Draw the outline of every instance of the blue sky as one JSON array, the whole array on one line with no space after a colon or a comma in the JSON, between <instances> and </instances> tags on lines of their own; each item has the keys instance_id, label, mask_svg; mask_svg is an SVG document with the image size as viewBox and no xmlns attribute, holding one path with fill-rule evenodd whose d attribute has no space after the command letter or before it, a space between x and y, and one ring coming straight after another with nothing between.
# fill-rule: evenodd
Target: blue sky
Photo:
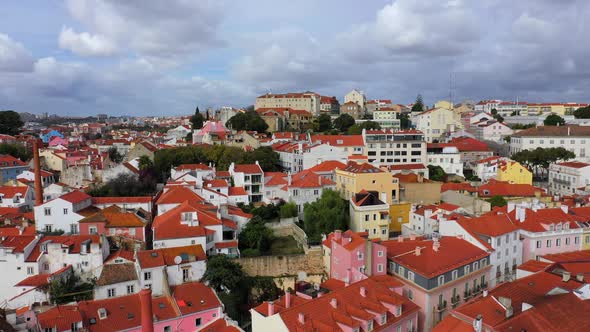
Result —
<instances>
[{"instance_id":1,"label":"blue sky","mask_svg":"<svg viewBox=\"0 0 590 332\"><path fill-rule=\"evenodd\" d=\"M449 96L449 76L453 72L454 100L497 98L509 100L588 102L590 70L588 40L590 4L582 0L477 0L370 0L305 0L295 1L273 0L125 0L46 0L7 0L0 4L3 17L0 23L0 109L12 109L23 112L86 115L101 113L139 115L189 114L196 108L252 105L256 96L263 93L311 90L342 99L344 94L354 88L363 89L369 98L387 98L399 103L410 103L419 92L429 104Z\"/></svg>"}]
</instances>

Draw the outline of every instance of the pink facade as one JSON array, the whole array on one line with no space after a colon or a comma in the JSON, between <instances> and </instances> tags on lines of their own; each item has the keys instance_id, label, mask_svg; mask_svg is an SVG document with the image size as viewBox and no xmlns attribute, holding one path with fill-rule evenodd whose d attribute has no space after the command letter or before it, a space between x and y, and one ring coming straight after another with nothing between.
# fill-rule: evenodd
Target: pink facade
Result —
<instances>
[{"instance_id":1,"label":"pink facade","mask_svg":"<svg viewBox=\"0 0 590 332\"><path fill-rule=\"evenodd\" d=\"M581 239L582 234L581 229L576 229L568 231L536 233L534 237L526 234L520 234L524 236L523 243L523 262L548 254L554 254L572 251L582 250Z\"/></svg>"},{"instance_id":2,"label":"pink facade","mask_svg":"<svg viewBox=\"0 0 590 332\"><path fill-rule=\"evenodd\" d=\"M99 234L109 236L115 235L116 236L123 236L123 237L139 241L144 242L146 237L144 232L146 232L145 227L128 227L106 228L104 222L98 222L94 223L79 223L79 230L81 235L92 235L89 228L95 228L97 232L93 234Z\"/></svg>"},{"instance_id":3,"label":"pink facade","mask_svg":"<svg viewBox=\"0 0 590 332\"><path fill-rule=\"evenodd\" d=\"M207 325L219 319L222 319L222 312L221 307L216 308L179 317L164 321L160 321L154 322L154 332L164 332L166 327L172 328L172 331L197 331ZM134 332L142 332L142 327L138 325L135 329L128 330ZM200 319L200 326L196 324L198 319Z\"/></svg>"}]
</instances>

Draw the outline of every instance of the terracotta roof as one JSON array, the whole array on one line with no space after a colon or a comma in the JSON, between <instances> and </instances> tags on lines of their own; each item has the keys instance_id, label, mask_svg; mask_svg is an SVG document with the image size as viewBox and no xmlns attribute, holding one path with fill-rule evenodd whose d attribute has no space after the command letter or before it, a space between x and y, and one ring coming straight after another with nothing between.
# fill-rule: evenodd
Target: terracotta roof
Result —
<instances>
[{"instance_id":1,"label":"terracotta roof","mask_svg":"<svg viewBox=\"0 0 590 332\"><path fill-rule=\"evenodd\" d=\"M441 193L444 192L451 190L452 191L459 191L476 192L476 188L472 186L471 185L471 184L466 182L464 183L460 183L446 182L448 183L443 183L441 187Z\"/></svg>"},{"instance_id":2,"label":"terracotta roof","mask_svg":"<svg viewBox=\"0 0 590 332\"><path fill-rule=\"evenodd\" d=\"M215 179L213 180L208 180L204 181L203 186L206 187L219 188L223 188L228 187L228 184L226 180L220 179Z\"/></svg>"},{"instance_id":3,"label":"terracotta roof","mask_svg":"<svg viewBox=\"0 0 590 332\"><path fill-rule=\"evenodd\" d=\"M221 225L222 221L217 218L216 214L212 213L196 203L185 201L185 202L161 215L157 216L154 220L152 228L154 232L154 240L170 239L177 238L201 237L215 232L204 227L207 226ZM185 223L181 223L181 214L187 212L196 212L198 221L191 225Z\"/></svg>"},{"instance_id":4,"label":"terracotta roof","mask_svg":"<svg viewBox=\"0 0 590 332\"><path fill-rule=\"evenodd\" d=\"M121 249L111 254L105 259L104 264L106 264L118 258L121 258L128 261L135 262L134 253L133 251L125 250Z\"/></svg>"},{"instance_id":5,"label":"terracotta roof","mask_svg":"<svg viewBox=\"0 0 590 332\"><path fill-rule=\"evenodd\" d=\"M548 262L544 262L536 260L530 260L518 266L518 269L535 273L543 270L552 264Z\"/></svg>"},{"instance_id":6,"label":"terracotta roof","mask_svg":"<svg viewBox=\"0 0 590 332\"><path fill-rule=\"evenodd\" d=\"M441 322L434 326L431 332L447 332L451 331L456 332L473 332L474 330L472 324L469 322L464 321L455 317L451 315L447 315Z\"/></svg>"},{"instance_id":7,"label":"terracotta roof","mask_svg":"<svg viewBox=\"0 0 590 332\"><path fill-rule=\"evenodd\" d=\"M345 146L349 147L360 146L364 146L364 141L362 135L311 135L311 143L324 143L333 146Z\"/></svg>"},{"instance_id":8,"label":"terracotta roof","mask_svg":"<svg viewBox=\"0 0 590 332\"><path fill-rule=\"evenodd\" d=\"M336 169L342 169L346 168L346 164L343 163L339 161L329 160L330 161L325 161L312 167L307 170L312 171L317 173L330 172L331 172L335 170Z\"/></svg>"},{"instance_id":9,"label":"terracotta roof","mask_svg":"<svg viewBox=\"0 0 590 332\"><path fill-rule=\"evenodd\" d=\"M0 155L0 168L8 167L27 166L27 164L20 160L10 155Z\"/></svg>"},{"instance_id":10,"label":"terracotta roof","mask_svg":"<svg viewBox=\"0 0 590 332\"><path fill-rule=\"evenodd\" d=\"M69 331L72 327L72 323L83 322L83 317L81 312L76 305L59 305L37 315L37 320L39 325L42 330L49 328L57 328L57 331Z\"/></svg>"},{"instance_id":11,"label":"terracotta roof","mask_svg":"<svg viewBox=\"0 0 590 332\"><path fill-rule=\"evenodd\" d=\"M236 248L238 247L238 243L237 239L232 241L216 242L215 244L215 248L223 249L224 248Z\"/></svg>"},{"instance_id":12,"label":"terracotta roof","mask_svg":"<svg viewBox=\"0 0 590 332\"><path fill-rule=\"evenodd\" d=\"M188 188L180 186L171 187L171 188L165 192L157 199L156 204L160 205L161 204L179 204L185 201L204 202L205 200L200 196Z\"/></svg>"},{"instance_id":13,"label":"terracotta roof","mask_svg":"<svg viewBox=\"0 0 590 332\"><path fill-rule=\"evenodd\" d=\"M544 196L548 196L544 189L527 184L520 184L512 183L490 179L487 183L483 184L477 188L478 193L480 197L492 197L497 195L507 197L534 197L537 195Z\"/></svg>"},{"instance_id":14,"label":"terracotta roof","mask_svg":"<svg viewBox=\"0 0 590 332\"><path fill-rule=\"evenodd\" d=\"M25 248L34 241L35 241L36 237L35 235L20 235L18 236L8 236L0 240L0 246L6 248L12 248L14 253L23 253Z\"/></svg>"},{"instance_id":15,"label":"terracotta roof","mask_svg":"<svg viewBox=\"0 0 590 332\"><path fill-rule=\"evenodd\" d=\"M30 187L26 186L0 186L0 196L4 198L5 199L11 199L20 194L20 195L23 199L23 203L27 192L28 191Z\"/></svg>"},{"instance_id":16,"label":"terracotta roof","mask_svg":"<svg viewBox=\"0 0 590 332\"><path fill-rule=\"evenodd\" d=\"M96 284L98 286L102 286L111 285L123 282L138 280L136 271L134 263L126 263L122 264L107 264L102 266L102 270L99 278L97 279Z\"/></svg>"},{"instance_id":17,"label":"terracotta roof","mask_svg":"<svg viewBox=\"0 0 590 332\"><path fill-rule=\"evenodd\" d=\"M332 243L333 242L337 243L345 249L351 251L366 243L368 237L366 232L355 232L348 230L343 232L338 231L330 233L327 237L322 243L324 246L331 247ZM337 233L340 232L340 239L337 239Z\"/></svg>"},{"instance_id":18,"label":"terracotta roof","mask_svg":"<svg viewBox=\"0 0 590 332\"><path fill-rule=\"evenodd\" d=\"M585 137L590 136L590 126L585 126L566 125L562 126L543 126L535 127L516 132L512 137L540 137L551 136L555 137L564 136L581 137Z\"/></svg>"},{"instance_id":19,"label":"terracotta roof","mask_svg":"<svg viewBox=\"0 0 590 332\"><path fill-rule=\"evenodd\" d=\"M220 318L215 321L204 327L199 331L204 332L239 332L243 331L243 330L239 328L228 323L224 318Z\"/></svg>"},{"instance_id":20,"label":"terracotta roof","mask_svg":"<svg viewBox=\"0 0 590 332\"><path fill-rule=\"evenodd\" d=\"M487 213L486 215L495 215L501 212L507 214L514 222L515 226L521 229L532 232L547 232L552 225L567 223L570 229L579 228L577 222L587 222L588 218L582 216L578 216L564 212L561 208L551 208L539 209L536 211L526 208L524 211L524 221L518 220L517 221L516 214L518 207L510 212L507 212L507 207L496 208L492 211Z\"/></svg>"},{"instance_id":21,"label":"terracotta roof","mask_svg":"<svg viewBox=\"0 0 590 332\"><path fill-rule=\"evenodd\" d=\"M59 197L60 199L65 200L73 204L76 204L88 199L91 199L91 196L83 192L78 190L73 191L65 194Z\"/></svg>"},{"instance_id":22,"label":"terracotta roof","mask_svg":"<svg viewBox=\"0 0 590 332\"><path fill-rule=\"evenodd\" d=\"M164 266L173 266L177 265L174 261L175 257L180 256L182 259L181 263L184 263L196 261L203 261L207 259L206 255L201 245L189 245L191 246L174 247L140 251L137 252L137 259L142 269Z\"/></svg>"},{"instance_id":23,"label":"terracotta roof","mask_svg":"<svg viewBox=\"0 0 590 332\"><path fill-rule=\"evenodd\" d=\"M239 196L248 195L248 194L243 187L229 187L228 192L228 196Z\"/></svg>"},{"instance_id":24,"label":"terracotta roof","mask_svg":"<svg viewBox=\"0 0 590 332\"><path fill-rule=\"evenodd\" d=\"M258 164L237 164L235 165L234 166L234 171L236 172L248 174L260 174L264 172Z\"/></svg>"},{"instance_id":25,"label":"terracotta roof","mask_svg":"<svg viewBox=\"0 0 590 332\"><path fill-rule=\"evenodd\" d=\"M574 161L571 161L567 162L562 162L557 164L558 166L574 168L582 168L590 166L590 164L582 162Z\"/></svg>"},{"instance_id":26,"label":"terracotta roof","mask_svg":"<svg viewBox=\"0 0 590 332\"><path fill-rule=\"evenodd\" d=\"M171 293L176 302L181 313L185 315L221 307L222 305L214 291L202 283L198 282L190 282L188 283L184 283L180 285L171 287Z\"/></svg>"},{"instance_id":27,"label":"terracotta roof","mask_svg":"<svg viewBox=\"0 0 590 332\"><path fill-rule=\"evenodd\" d=\"M547 254L542 256L543 259L552 262L558 263L575 262L579 262L581 261L586 262L590 262L590 250L582 250L576 251L566 252L554 254Z\"/></svg>"},{"instance_id":28,"label":"terracotta roof","mask_svg":"<svg viewBox=\"0 0 590 332\"><path fill-rule=\"evenodd\" d=\"M348 161L347 167L343 169L343 171L353 173L383 173L384 171L377 168L368 163L363 163L359 164L355 162L350 161L349 163Z\"/></svg>"},{"instance_id":29,"label":"terracotta roof","mask_svg":"<svg viewBox=\"0 0 590 332\"><path fill-rule=\"evenodd\" d=\"M437 252L433 247L434 240L418 239L414 240L404 239L402 243L396 240L383 241L382 245L386 246L389 259L427 278L432 278L441 274L489 256L488 253L465 240L454 237L448 237L444 236L439 239L440 246ZM422 247L421 254L417 257L414 251L416 247Z\"/></svg>"}]
</instances>

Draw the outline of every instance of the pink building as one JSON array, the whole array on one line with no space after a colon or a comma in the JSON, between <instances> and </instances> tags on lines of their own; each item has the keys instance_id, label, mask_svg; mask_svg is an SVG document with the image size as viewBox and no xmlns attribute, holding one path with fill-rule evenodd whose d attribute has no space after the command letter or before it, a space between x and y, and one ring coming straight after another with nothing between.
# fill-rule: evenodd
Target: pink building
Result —
<instances>
[{"instance_id":1,"label":"pink building","mask_svg":"<svg viewBox=\"0 0 590 332\"><path fill-rule=\"evenodd\" d=\"M539 209L535 208L531 209L524 206L516 206L510 205L500 209L496 209L489 214L494 213L502 212L508 215L514 222L515 226L520 229L520 235L522 239L523 253L522 262L540 257L540 256L578 250L582 250L581 238L583 234L584 224L590 220L587 216L575 214L565 204L558 208Z\"/></svg>"},{"instance_id":2,"label":"pink building","mask_svg":"<svg viewBox=\"0 0 590 332\"><path fill-rule=\"evenodd\" d=\"M324 262L325 268L331 278L346 282L347 283L353 283L365 279L369 276L385 275L387 264L387 249L382 245L378 239L374 240L369 240L366 232L361 232L357 233L350 231L342 232L338 230L328 235L328 236L322 243Z\"/></svg>"},{"instance_id":3,"label":"pink building","mask_svg":"<svg viewBox=\"0 0 590 332\"><path fill-rule=\"evenodd\" d=\"M328 331L361 332L375 331L402 332L416 331L419 307L411 301L402 296L403 284L391 276L383 275L368 278L349 285L337 280L330 279L321 286L321 293L314 297L301 293L292 294L288 292L284 296L273 302L266 302L251 310L252 318L252 331Z\"/></svg>"},{"instance_id":4,"label":"pink building","mask_svg":"<svg viewBox=\"0 0 590 332\"><path fill-rule=\"evenodd\" d=\"M387 248L387 255L389 263L389 273L393 275L404 284L403 289L404 295L418 305L420 309L418 331L429 331L444 318L452 305L453 309L460 304L462 299L466 301L487 288L489 271L491 267L489 263L489 253L458 237L444 237L431 239L398 237L398 240L385 241L381 243Z\"/></svg>"},{"instance_id":5,"label":"pink building","mask_svg":"<svg viewBox=\"0 0 590 332\"><path fill-rule=\"evenodd\" d=\"M127 212L115 205L108 207L90 215L79 221L79 228L80 234L85 235L102 234L122 238L129 239L140 242L145 242L147 235L147 230L149 219L141 217L141 213L133 212Z\"/></svg>"},{"instance_id":6,"label":"pink building","mask_svg":"<svg viewBox=\"0 0 590 332\"><path fill-rule=\"evenodd\" d=\"M27 324L27 328L33 329L38 328L42 331L60 331L85 330L90 332L95 331L142 331L145 313L151 314L148 322L153 322L153 331L161 332L170 331L197 331L204 330L219 323L218 320L223 320L223 306L214 291L198 281L177 286L171 289L171 295L151 297L151 308L143 303L141 299L142 293L101 300L87 301L80 302L76 305L61 305L37 314L35 319L31 319ZM234 331L242 331L235 327ZM218 325L228 326L227 323Z\"/></svg>"}]
</instances>

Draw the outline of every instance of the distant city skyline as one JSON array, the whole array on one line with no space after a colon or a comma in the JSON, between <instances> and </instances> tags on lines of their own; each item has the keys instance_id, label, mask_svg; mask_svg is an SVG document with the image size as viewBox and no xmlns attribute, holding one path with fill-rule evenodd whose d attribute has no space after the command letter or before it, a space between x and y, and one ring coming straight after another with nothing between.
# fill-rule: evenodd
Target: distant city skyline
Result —
<instances>
[{"instance_id":1,"label":"distant city skyline","mask_svg":"<svg viewBox=\"0 0 590 332\"><path fill-rule=\"evenodd\" d=\"M344 94L355 88L363 90L369 99L390 99L395 103L410 104L420 92L428 105L449 97L450 75L454 102L492 98L538 102L588 102L590 64L585 61L589 54L586 18L590 12L590 3L579 0L560 1L538 0L511 1L505 0L467 1L463 0L329 1L304 0L295 2L262 0L250 1L149 1L71 0L47 2L25 0L3 2L2 9L6 14L0 22L0 108L21 112L84 116L99 114L141 116L183 115L192 113L197 105L202 109L226 106L243 107L254 104L256 96L269 92L315 91L323 95L335 96L342 102Z\"/></svg>"}]
</instances>

